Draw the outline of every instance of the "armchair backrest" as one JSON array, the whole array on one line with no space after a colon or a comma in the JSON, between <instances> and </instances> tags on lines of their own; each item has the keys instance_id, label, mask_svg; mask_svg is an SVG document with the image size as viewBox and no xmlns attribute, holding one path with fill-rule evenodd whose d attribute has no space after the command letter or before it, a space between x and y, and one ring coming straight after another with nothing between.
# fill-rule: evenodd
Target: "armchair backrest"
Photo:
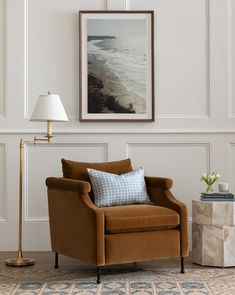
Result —
<instances>
[{"instance_id":1,"label":"armchair backrest","mask_svg":"<svg viewBox=\"0 0 235 295\"><path fill-rule=\"evenodd\" d=\"M83 162L79 162L63 159L62 158L62 163L63 177L66 178L80 180L90 182L89 176L87 172L87 168L89 168L99 170L110 173L117 174L122 174L127 173L133 170L132 168L131 161L132 160L128 159L117 161L99 163ZM90 194L92 201L93 199L93 195L92 190Z\"/></svg>"}]
</instances>

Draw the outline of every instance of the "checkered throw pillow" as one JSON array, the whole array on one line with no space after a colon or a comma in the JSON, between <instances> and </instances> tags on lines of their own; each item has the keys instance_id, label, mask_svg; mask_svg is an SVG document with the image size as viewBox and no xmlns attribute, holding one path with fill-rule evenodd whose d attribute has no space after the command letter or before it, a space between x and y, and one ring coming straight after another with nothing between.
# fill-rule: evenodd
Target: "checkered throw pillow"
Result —
<instances>
[{"instance_id":1,"label":"checkered throw pillow","mask_svg":"<svg viewBox=\"0 0 235 295\"><path fill-rule=\"evenodd\" d=\"M95 204L99 207L121 205L139 203L151 203L151 202L148 196L144 176L144 168L140 168L125 174L118 175L87 168L88 173L91 181L92 187L94 194L94 200Z\"/></svg>"}]
</instances>

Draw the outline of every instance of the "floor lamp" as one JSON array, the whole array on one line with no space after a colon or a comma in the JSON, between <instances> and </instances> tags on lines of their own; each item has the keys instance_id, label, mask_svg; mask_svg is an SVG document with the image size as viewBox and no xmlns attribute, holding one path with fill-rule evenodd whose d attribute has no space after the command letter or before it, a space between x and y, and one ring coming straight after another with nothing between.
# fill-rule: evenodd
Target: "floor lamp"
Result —
<instances>
[{"instance_id":1,"label":"floor lamp","mask_svg":"<svg viewBox=\"0 0 235 295\"><path fill-rule=\"evenodd\" d=\"M52 137L52 133L51 122L68 121L67 116L61 101L59 95L52 94L49 90L47 95L40 95L38 99L32 114L30 121L34 121L47 122L47 133L44 137L46 138L40 138L34 137L33 141L26 141L20 140L20 160L19 183L19 229L18 252L18 256L14 259L7 259L5 262L6 265L11 266L29 266L34 264L34 260L31 258L24 258L22 248L22 220L23 198L23 177L22 179L23 171L23 150L24 144L35 144L39 142L45 142L49 143Z\"/></svg>"}]
</instances>

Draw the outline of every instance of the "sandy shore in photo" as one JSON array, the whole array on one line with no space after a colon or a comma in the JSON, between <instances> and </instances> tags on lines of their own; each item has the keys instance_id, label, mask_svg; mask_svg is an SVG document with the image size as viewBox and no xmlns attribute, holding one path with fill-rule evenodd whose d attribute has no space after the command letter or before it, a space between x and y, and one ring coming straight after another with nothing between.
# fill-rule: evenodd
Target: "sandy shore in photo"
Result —
<instances>
[{"instance_id":1,"label":"sandy shore in photo","mask_svg":"<svg viewBox=\"0 0 235 295\"><path fill-rule=\"evenodd\" d=\"M141 113L141 110L146 109L146 101L134 93L129 91L122 85L118 76L105 65L105 60L101 60L99 55L92 54L88 54L88 73L89 77L88 81L91 81L91 76L92 78L92 83L98 83L102 82L102 87L100 88L99 89L106 98L110 96L115 98L115 102L124 107L120 112L125 113ZM116 112L115 110L111 111L106 108L101 112ZM94 86L93 89L90 88L91 91L95 91ZM97 80L93 79L94 78L99 79Z\"/></svg>"}]
</instances>

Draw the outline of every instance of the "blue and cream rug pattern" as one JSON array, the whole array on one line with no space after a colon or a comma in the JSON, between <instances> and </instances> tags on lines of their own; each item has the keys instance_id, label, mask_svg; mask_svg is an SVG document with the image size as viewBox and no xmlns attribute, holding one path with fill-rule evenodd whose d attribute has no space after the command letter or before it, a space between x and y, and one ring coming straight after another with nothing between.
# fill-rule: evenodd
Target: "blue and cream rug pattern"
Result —
<instances>
[{"instance_id":1,"label":"blue and cream rug pattern","mask_svg":"<svg viewBox=\"0 0 235 295\"><path fill-rule=\"evenodd\" d=\"M97 295L181 295L204 295L208 294L221 295L235 295L235 268L223 269L206 268L204 269L188 269L185 274L180 274L178 269L161 269L163 270L150 269L144 270L138 269L132 272L125 271L105 270L102 276L102 283L98 285L95 282L95 273L91 271L82 272L78 271L71 272L59 270L44 271L32 270L12 270L6 269L0 271L0 295L32 295L36 294L41 295Z\"/></svg>"}]
</instances>

